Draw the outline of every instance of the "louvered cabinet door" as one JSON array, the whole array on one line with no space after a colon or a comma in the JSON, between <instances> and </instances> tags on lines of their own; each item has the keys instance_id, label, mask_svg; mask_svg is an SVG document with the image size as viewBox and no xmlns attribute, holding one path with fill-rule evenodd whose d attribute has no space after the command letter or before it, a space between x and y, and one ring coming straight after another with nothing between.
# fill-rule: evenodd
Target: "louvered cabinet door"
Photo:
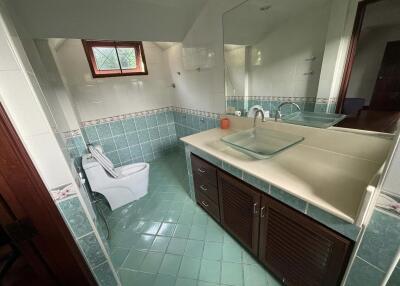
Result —
<instances>
[{"instance_id":1,"label":"louvered cabinet door","mask_svg":"<svg viewBox=\"0 0 400 286\"><path fill-rule=\"evenodd\" d=\"M259 224L259 212L261 195L246 184L239 180L219 170L218 171L219 201L220 205L220 210L221 224L236 238L256 256L258 252Z\"/></svg>"},{"instance_id":2,"label":"louvered cabinet door","mask_svg":"<svg viewBox=\"0 0 400 286\"><path fill-rule=\"evenodd\" d=\"M323 226L295 210L269 197L263 195L261 204L260 215L260 238L259 257L266 267L282 280L283 284L288 285L316 286L319 285L327 286L340 284L352 247L352 242L331 230Z\"/></svg>"}]
</instances>

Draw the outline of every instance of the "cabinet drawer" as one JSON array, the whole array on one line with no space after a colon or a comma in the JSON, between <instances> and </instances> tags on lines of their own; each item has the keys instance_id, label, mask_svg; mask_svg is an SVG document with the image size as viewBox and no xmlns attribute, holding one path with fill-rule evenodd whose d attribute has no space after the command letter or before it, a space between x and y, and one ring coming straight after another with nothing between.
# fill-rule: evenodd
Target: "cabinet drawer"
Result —
<instances>
[{"instance_id":1,"label":"cabinet drawer","mask_svg":"<svg viewBox=\"0 0 400 286\"><path fill-rule=\"evenodd\" d=\"M206 161L192 154L191 153L191 158L193 175L199 177L206 179L211 184L215 186L217 186L217 168Z\"/></svg>"},{"instance_id":2,"label":"cabinet drawer","mask_svg":"<svg viewBox=\"0 0 400 286\"><path fill-rule=\"evenodd\" d=\"M212 201L206 196L200 193L196 193L196 200L201 207L217 221L219 222L220 220L219 208L217 204Z\"/></svg>"},{"instance_id":3,"label":"cabinet drawer","mask_svg":"<svg viewBox=\"0 0 400 286\"><path fill-rule=\"evenodd\" d=\"M208 180L203 177L199 176L196 174L194 174L194 182L195 192L206 196L210 199L215 203L218 204L218 191L217 187L211 184L210 184L209 180Z\"/></svg>"}]
</instances>

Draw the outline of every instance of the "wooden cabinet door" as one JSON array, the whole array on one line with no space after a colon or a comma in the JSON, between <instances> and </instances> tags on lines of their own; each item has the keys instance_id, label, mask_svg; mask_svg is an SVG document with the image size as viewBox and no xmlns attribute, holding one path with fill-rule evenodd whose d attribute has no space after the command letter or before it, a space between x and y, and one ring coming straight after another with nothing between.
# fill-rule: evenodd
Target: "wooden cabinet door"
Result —
<instances>
[{"instance_id":1,"label":"wooden cabinet door","mask_svg":"<svg viewBox=\"0 0 400 286\"><path fill-rule=\"evenodd\" d=\"M248 185L226 173L218 170L219 199L221 224L236 238L255 255L257 255L258 249L259 225L259 212L261 195Z\"/></svg>"},{"instance_id":2,"label":"wooden cabinet door","mask_svg":"<svg viewBox=\"0 0 400 286\"><path fill-rule=\"evenodd\" d=\"M283 284L288 285L320 285L327 286L340 284L353 245L351 241L291 208L263 194L262 199L260 213L260 235L259 258L266 267L282 280Z\"/></svg>"}]
</instances>

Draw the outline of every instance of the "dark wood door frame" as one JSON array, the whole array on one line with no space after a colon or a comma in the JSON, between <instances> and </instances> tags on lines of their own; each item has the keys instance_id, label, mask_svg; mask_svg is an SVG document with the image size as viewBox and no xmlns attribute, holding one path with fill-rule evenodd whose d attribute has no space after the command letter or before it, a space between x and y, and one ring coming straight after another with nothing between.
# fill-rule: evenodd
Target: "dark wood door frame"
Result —
<instances>
[{"instance_id":1,"label":"dark wood door frame","mask_svg":"<svg viewBox=\"0 0 400 286\"><path fill-rule=\"evenodd\" d=\"M348 90L349 85L353 66L355 60L356 52L361 32L366 9L369 4L378 2L383 0L364 0L360 2L359 1L358 5L354 24L349 46L345 67L341 84L338 98L336 108L336 113L341 113L346 95Z\"/></svg>"},{"instance_id":2,"label":"dark wood door frame","mask_svg":"<svg viewBox=\"0 0 400 286\"><path fill-rule=\"evenodd\" d=\"M33 231L29 238L24 237L15 243L22 254L30 263L32 267L44 281L43 285L96 285L94 278L70 232L22 143L3 107L0 102L0 201L2 209L0 221L3 227L8 226L12 223L24 221L28 223Z\"/></svg>"}]
</instances>

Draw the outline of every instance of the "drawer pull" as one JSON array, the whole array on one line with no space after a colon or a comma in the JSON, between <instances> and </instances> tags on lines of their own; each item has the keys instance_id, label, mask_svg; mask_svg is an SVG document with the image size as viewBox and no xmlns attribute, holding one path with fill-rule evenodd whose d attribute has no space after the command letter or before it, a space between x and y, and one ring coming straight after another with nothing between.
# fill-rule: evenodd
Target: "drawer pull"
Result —
<instances>
[{"instance_id":1,"label":"drawer pull","mask_svg":"<svg viewBox=\"0 0 400 286\"><path fill-rule=\"evenodd\" d=\"M198 168L198 171L201 173L206 173L206 170L202 169L203 168Z\"/></svg>"},{"instance_id":2,"label":"drawer pull","mask_svg":"<svg viewBox=\"0 0 400 286\"><path fill-rule=\"evenodd\" d=\"M202 191L207 191L208 190L205 185L201 185L200 188Z\"/></svg>"},{"instance_id":3,"label":"drawer pull","mask_svg":"<svg viewBox=\"0 0 400 286\"><path fill-rule=\"evenodd\" d=\"M253 208L253 213L256 214L258 213L257 204L258 203L254 203Z\"/></svg>"},{"instance_id":4,"label":"drawer pull","mask_svg":"<svg viewBox=\"0 0 400 286\"><path fill-rule=\"evenodd\" d=\"M208 207L209 205L204 201L201 202L204 207Z\"/></svg>"},{"instance_id":5,"label":"drawer pull","mask_svg":"<svg viewBox=\"0 0 400 286\"><path fill-rule=\"evenodd\" d=\"M263 218L265 217L265 206L263 206L262 208L261 206L261 210L260 217Z\"/></svg>"}]
</instances>

